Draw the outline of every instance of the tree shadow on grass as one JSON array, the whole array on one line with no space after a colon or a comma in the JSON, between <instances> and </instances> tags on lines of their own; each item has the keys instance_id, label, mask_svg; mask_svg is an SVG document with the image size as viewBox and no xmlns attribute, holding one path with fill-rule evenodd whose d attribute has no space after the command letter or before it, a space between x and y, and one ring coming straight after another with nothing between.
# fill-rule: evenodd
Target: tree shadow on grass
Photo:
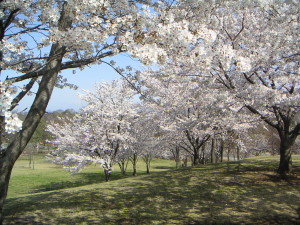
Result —
<instances>
[{"instance_id":1,"label":"tree shadow on grass","mask_svg":"<svg viewBox=\"0 0 300 225\"><path fill-rule=\"evenodd\" d=\"M170 170L174 169L174 166L155 166L152 168L157 169Z\"/></svg>"},{"instance_id":2,"label":"tree shadow on grass","mask_svg":"<svg viewBox=\"0 0 300 225\"><path fill-rule=\"evenodd\" d=\"M86 173L82 174L76 174L75 176L79 177L76 179L72 179L65 181L51 182L44 185L40 185L35 187L31 192L32 193L38 193L42 192L59 190L69 188L78 187L91 184L97 183L104 182L104 178L98 173Z\"/></svg>"},{"instance_id":3,"label":"tree shadow on grass","mask_svg":"<svg viewBox=\"0 0 300 225\"><path fill-rule=\"evenodd\" d=\"M300 174L294 175L299 178L290 183L283 181L279 183L274 182L262 173L256 173L251 169L247 170L248 164L243 165L243 171L236 169L237 164L217 164L215 171L211 165L206 170L202 167L184 169L154 174L130 179L118 180L108 183L98 184L81 188L34 195L15 199L8 199L5 211L7 224L124 224L224 224L299 224L300 189L296 187L299 180ZM268 174L271 170L265 167Z\"/></svg>"},{"instance_id":4,"label":"tree shadow on grass","mask_svg":"<svg viewBox=\"0 0 300 225\"><path fill-rule=\"evenodd\" d=\"M42 185L37 186L30 192L31 194L36 193L59 190L83 186L93 184L105 183L106 181L103 173L93 173L89 172L89 173L86 172L84 173L75 174L76 179L72 179L64 181L52 182ZM132 177L132 173L129 173L123 174L119 172L115 172L111 174L111 176L109 182L121 179ZM137 176L141 176L146 175L146 172L139 172ZM158 173L161 171L157 172L150 172L153 173Z\"/></svg>"}]
</instances>

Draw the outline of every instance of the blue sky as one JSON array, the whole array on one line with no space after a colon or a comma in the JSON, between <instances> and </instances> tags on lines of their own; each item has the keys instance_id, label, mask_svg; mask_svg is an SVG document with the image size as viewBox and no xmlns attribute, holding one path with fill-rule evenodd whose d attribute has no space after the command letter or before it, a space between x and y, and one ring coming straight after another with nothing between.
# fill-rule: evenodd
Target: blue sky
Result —
<instances>
[{"instance_id":1,"label":"blue sky","mask_svg":"<svg viewBox=\"0 0 300 225\"><path fill-rule=\"evenodd\" d=\"M120 78L120 75L115 72L110 66L103 64L99 65L94 65L90 67L86 67L83 71L77 69L74 75L72 69L68 70L62 72L62 75L68 79L68 83L74 84L78 86L78 90L73 90L67 87L63 88L64 89L55 88L47 108L47 112L58 110L62 110L71 109L77 110L83 107L86 104L78 98L78 93L83 93L83 90L88 90L92 91L96 82L111 81L111 80ZM136 68L139 66L139 62L131 58L127 55L124 54L113 57L105 59L104 60L108 62L113 59L117 63L116 65L123 67L130 65ZM17 111L21 111L25 110L29 108L33 100L34 96L29 96L22 100L17 108Z\"/></svg>"}]
</instances>

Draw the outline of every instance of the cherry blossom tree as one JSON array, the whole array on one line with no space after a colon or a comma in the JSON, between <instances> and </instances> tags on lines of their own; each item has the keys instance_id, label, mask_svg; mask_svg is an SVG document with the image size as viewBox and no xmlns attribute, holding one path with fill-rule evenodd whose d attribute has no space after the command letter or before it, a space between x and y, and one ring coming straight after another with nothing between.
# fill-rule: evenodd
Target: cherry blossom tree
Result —
<instances>
[{"instance_id":1,"label":"cherry blossom tree","mask_svg":"<svg viewBox=\"0 0 300 225\"><path fill-rule=\"evenodd\" d=\"M57 164L63 165L66 169L72 173L77 173L86 166L92 164L99 164L103 167L106 181L108 181L111 173L113 164L127 157L129 149L134 139L130 133L132 121L136 115L136 109L132 100L135 93L126 83L116 80L109 83L98 83L95 88L95 92L88 92L80 97L87 102L87 106L72 118L67 120L62 123L54 123L48 126L48 130L55 136L55 143L58 147L56 151L51 154L52 161Z\"/></svg>"},{"instance_id":2,"label":"cherry blossom tree","mask_svg":"<svg viewBox=\"0 0 300 225\"><path fill-rule=\"evenodd\" d=\"M184 70L181 66L175 65L168 65L160 67L159 71L150 70L139 73L137 78L143 86L144 93L149 96L147 105L153 111L154 117L158 121L163 136L162 140L168 140L177 150L182 149L192 158L192 165L196 165L200 163L204 163L208 158L204 151L204 146L210 139L222 134L229 129L234 129L236 130L248 128L249 117L243 114L243 118L231 108L232 103L232 99L228 94L218 95L212 94L213 88L207 88L210 84L197 76L185 76L189 72Z\"/></svg>"},{"instance_id":3,"label":"cherry blossom tree","mask_svg":"<svg viewBox=\"0 0 300 225\"><path fill-rule=\"evenodd\" d=\"M196 76L201 78L213 95L225 96L230 99L232 103L231 108L244 113L245 108L252 116L253 120L260 119L277 130L280 140L280 159L278 172L283 175L291 170L291 148L299 134L300 128L300 123L295 116L299 111L299 37L299 1L278 1L274 0L266 1L235 1L231 0L221 1L189 1L183 0L169 5L161 2L160 12L151 17L152 23L148 22L148 27L138 36L131 32L125 35L145 46L144 43L154 51L147 52L139 45L131 48L132 53L141 58L145 63L164 64L171 67L177 66L181 71L185 71L185 76ZM132 47L134 42L126 43ZM204 85L198 88L205 90Z\"/></svg>"},{"instance_id":4,"label":"cherry blossom tree","mask_svg":"<svg viewBox=\"0 0 300 225\"><path fill-rule=\"evenodd\" d=\"M3 221L2 209L7 192L11 171L17 159L23 151L45 111L54 87L67 85L66 81L59 73L64 70L77 68L84 69L85 65L100 64L105 57L112 56L126 50L121 42L127 38L122 38L128 29L136 29L137 25L142 28L143 18L138 12L141 5L148 2L147 0L128 1L102 0L97 1L91 0L84 1L72 0L21 0L1 0L0 5L0 59L1 81L0 87L1 97L0 122L0 140L1 145L0 166L0 221ZM20 121L11 112L37 82L39 88L35 93L35 98L21 127ZM2 138L5 132L18 131L6 149L2 145ZM25 83L24 87L19 87L17 94L11 95L19 85L19 81Z\"/></svg>"}]
</instances>

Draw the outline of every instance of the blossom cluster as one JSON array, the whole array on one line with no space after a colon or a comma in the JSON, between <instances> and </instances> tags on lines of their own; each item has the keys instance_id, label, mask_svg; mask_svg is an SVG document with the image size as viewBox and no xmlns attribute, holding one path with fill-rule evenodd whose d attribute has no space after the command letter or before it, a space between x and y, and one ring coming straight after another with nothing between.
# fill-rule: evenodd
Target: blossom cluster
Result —
<instances>
[{"instance_id":1,"label":"blossom cluster","mask_svg":"<svg viewBox=\"0 0 300 225\"><path fill-rule=\"evenodd\" d=\"M22 121L18 118L16 114L11 112L10 109L11 107L12 95L14 91L11 87L9 83L7 82L0 81L0 116L4 117L4 128L7 133L13 133L21 129L22 123Z\"/></svg>"}]
</instances>

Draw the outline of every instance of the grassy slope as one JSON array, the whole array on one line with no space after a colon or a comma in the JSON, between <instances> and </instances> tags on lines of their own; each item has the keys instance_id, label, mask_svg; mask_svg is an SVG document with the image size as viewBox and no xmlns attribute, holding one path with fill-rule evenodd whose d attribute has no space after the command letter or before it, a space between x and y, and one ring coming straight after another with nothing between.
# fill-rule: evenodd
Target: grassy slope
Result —
<instances>
[{"instance_id":1,"label":"grassy slope","mask_svg":"<svg viewBox=\"0 0 300 225\"><path fill-rule=\"evenodd\" d=\"M61 171L51 172L53 168L46 173L44 169L40 172L53 175L59 180L53 183L60 184L56 191L57 186L52 186L53 191L41 192L52 188L47 187L34 189L31 185L32 189L39 193L24 195L25 190L22 197L16 190L14 196L8 198L5 211L6 215L6 224L295 224L300 223L300 156L293 157L295 168L293 174L285 181L279 179L273 170L278 165L278 158L255 158L246 160L240 163L236 162L201 166L194 168L181 169L172 171L164 171L136 177L131 177L120 179L116 176L114 180L107 183L103 182L90 184L86 179L84 175L71 178L75 180L64 183L61 179ZM23 172L17 170L12 178L21 177ZM158 162L153 167L159 167ZM34 182L34 177L29 182ZM47 186L51 186L52 180ZM166 168L170 167L169 163ZM78 185L89 184L83 186Z\"/></svg>"},{"instance_id":2,"label":"grassy slope","mask_svg":"<svg viewBox=\"0 0 300 225\"><path fill-rule=\"evenodd\" d=\"M68 188L81 186L90 184L101 183L105 181L103 171L99 166L91 166L85 169L80 173L73 176L68 172L59 166L49 163L45 160L45 156L35 156L35 160L34 169L32 169L32 164L29 168L29 160L24 156L18 160L14 168L11 179L9 189L8 198L20 197L24 195ZM155 172L173 169L175 168L175 162L168 160L164 160L154 159L151 163L152 167L150 172ZM137 165L138 175L146 175L146 166L142 159L140 159ZM115 164L111 178L113 180L124 178L124 175L121 175L119 167ZM127 169L127 173L125 177L132 177L132 166L129 162Z\"/></svg>"}]
</instances>

